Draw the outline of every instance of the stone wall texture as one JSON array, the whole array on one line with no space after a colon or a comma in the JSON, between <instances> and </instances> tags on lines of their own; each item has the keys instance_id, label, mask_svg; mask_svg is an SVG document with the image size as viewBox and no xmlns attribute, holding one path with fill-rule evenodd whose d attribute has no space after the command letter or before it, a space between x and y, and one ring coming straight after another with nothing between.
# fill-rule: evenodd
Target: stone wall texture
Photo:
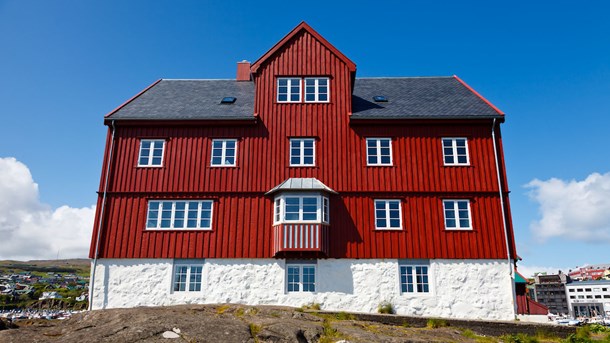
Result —
<instances>
[{"instance_id":1,"label":"stone wall texture","mask_svg":"<svg viewBox=\"0 0 610 343\"><path fill-rule=\"evenodd\" d=\"M93 309L194 304L231 303L253 305L278 305L299 307L309 303L319 303L323 310L374 313L382 302L390 302L397 314L405 315L462 319L511 320L515 318L513 299L513 285L507 260L429 260L430 268L429 272L431 292L427 294L401 294L399 284L399 259L322 259L316 261L316 293L286 293L285 274L286 261L279 259L228 259L176 260L176 263L194 263L203 264L202 292L172 292L173 259L99 259L97 266L92 301Z\"/></svg>"}]
</instances>

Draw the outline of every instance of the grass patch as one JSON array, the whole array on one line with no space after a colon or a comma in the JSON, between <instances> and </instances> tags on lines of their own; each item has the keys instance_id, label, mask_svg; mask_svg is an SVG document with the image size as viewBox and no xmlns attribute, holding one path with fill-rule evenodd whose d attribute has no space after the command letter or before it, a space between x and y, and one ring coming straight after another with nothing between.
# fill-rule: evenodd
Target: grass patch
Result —
<instances>
[{"instance_id":1,"label":"grass patch","mask_svg":"<svg viewBox=\"0 0 610 343\"><path fill-rule=\"evenodd\" d=\"M491 337L490 337L479 335L475 333L471 330L467 329L462 331L462 336L475 340L478 343L495 343L498 341L497 340Z\"/></svg>"},{"instance_id":2,"label":"grass patch","mask_svg":"<svg viewBox=\"0 0 610 343\"><path fill-rule=\"evenodd\" d=\"M430 318L432 319L428 319L426 326L428 328L434 329L444 327L450 326L449 325L446 320L442 319L434 318Z\"/></svg>"},{"instance_id":3,"label":"grass patch","mask_svg":"<svg viewBox=\"0 0 610 343\"><path fill-rule=\"evenodd\" d=\"M378 305L378 313L383 314L392 314L394 313L394 309L392 304L389 302L383 302Z\"/></svg>"},{"instance_id":4,"label":"grass patch","mask_svg":"<svg viewBox=\"0 0 610 343\"><path fill-rule=\"evenodd\" d=\"M254 307L250 307L252 308L248 308L245 312L247 314L253 316L259 313L260 312L258 308Z\"/></svg>"},{"instance_id":5,"label":"grass patch","mask_svg":"<svg viewBox=\"0 0 610 343\"><path fill-rule=\"evenodd\" d=\"M323 329L323 332L318 341L320 343L332 343L338 341L336 340L345 339L345 335L340 332L336 329L332 327L330 321L327 319L325 319L322 325Z\"/></svg>"},{"instance_id":6,"label":"grass patch","mask_svg":"<svg viewBox=\"0 0 610 343\"><path fill-rule=\"evenodd\" d=\"M539 341L536 337L530 336L526 334L520 333L516 334L513 334L500 336L500 340L505 343L539 343Z\"/></svg>"},{"instance_id":7,"label":"grass patch","mask_svg":"<svg viewBox=\"0 0 610 343\"><path fill-rule=\"evenodd\" d=\"M244 313L245 315L245 310L242 308L238 308L235 312L235 316L239 318L243 317Z\"/></svg>"},{"instance_id":8,"label":"grass patch","mask_svg":"<svg viewBox=\"0 0 610 343\"><path fill-rule=\"evenodd\" d=\"M303 311L304 310L321 310L321 305L318 303L313 302L311 303L310 303L302 305L300 309Z\"/></svg>"},{"instance_id":9,"label":"grass patch","mask_svg":"<svg viewBox=\"0 0 610 343\"><path fill-rule=\"evenodd\" d=\"M356 320L356 317L352 314L341 311L342 312L337 313L334 315L335 319L340 320Z\"/></svg>"},{"instance_id":10,"label":"grass patch","mask_svg":"<svg viewBox=\"0 0 610 343\"><path fill-rule=\"evenodd\" d=\"M250 323L249 325L249 329L251 336L254 340L255 342L259 342L258 341L257 335L261 332L262 328L262 327L253 323Z\"/></svg>"},{"instance_id":11,"label":"grass patch","mask_svg":"<svg viewBox=\"0 0 610 343\"><path fill-rule=\"evenodd\" d=\"M230 308L230 306L225 304L226 305L222 305L217 308L216 311L217 314L222 314L227 311L226 310Z\"/></svg>"}]
</instances>

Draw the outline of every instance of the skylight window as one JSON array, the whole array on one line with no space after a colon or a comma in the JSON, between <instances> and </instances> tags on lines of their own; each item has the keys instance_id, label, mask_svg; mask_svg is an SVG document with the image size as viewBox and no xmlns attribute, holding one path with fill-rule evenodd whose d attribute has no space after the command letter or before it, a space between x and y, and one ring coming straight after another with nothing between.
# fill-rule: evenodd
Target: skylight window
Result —
<instances>
[{"instance_id":1,"label":"skylight window","mask_svg":"<svg viewBox=\"0 0 610 343\"><path fill-rule=\"evenodd\" d=\"M221 104L231 104L235 103L236 99L236 97L225 97L221 100Z\"/></svg>"},{"instance_id":2,"label":"skylight window","mask_svg":"<svg viewBox=\"0 0 610 343\"><path fill-rule=\"evenodd\" d=\"M388 102L388 100L386 96L374 96L373 99L376 102Z\"/></svg>"}]
</instances>

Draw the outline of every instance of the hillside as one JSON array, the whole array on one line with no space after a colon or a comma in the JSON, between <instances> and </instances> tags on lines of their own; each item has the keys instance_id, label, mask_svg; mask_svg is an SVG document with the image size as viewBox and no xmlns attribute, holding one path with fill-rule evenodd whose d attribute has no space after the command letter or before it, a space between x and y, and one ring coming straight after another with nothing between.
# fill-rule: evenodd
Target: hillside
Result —
<instances>
[{"instance_id":1,"label":"hillside","mask_svg":"<svg viewBox=\"0 0 610 343\"><path fill-rule=\"evenodd\" d=\"M423 318L412 318L387 315L376 315L318 312L292 308L269 306L211 305L183 305L168 307L103 310L80 313L65 321L36 321L30 320L18 322L19 328L0 331L0 342L147 342L172 341L162 335L172 335L172 329L177 332L175 342L332 342L343 340L355 342L501 342L498 337L505 334L527 333L532 335L545 331L544 337L554 335L563 337L572 332L574 328L512 323L427 320ZM547 338L539 338L539 342L558 342ZM433 323L436 328L425 326Z\"/></svg>"}]
</instances>

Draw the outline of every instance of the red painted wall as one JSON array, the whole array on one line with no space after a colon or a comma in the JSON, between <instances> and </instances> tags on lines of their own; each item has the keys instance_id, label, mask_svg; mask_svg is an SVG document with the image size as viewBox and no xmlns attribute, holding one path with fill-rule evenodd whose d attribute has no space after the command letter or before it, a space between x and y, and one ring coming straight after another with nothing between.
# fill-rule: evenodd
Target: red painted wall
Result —
<instances>
[{"instance_id":1,"label":"red painted wall","mask_svg":"<svg viewBox=\"0 0 610 343\"><path fill-rule=\"evenodd\" d=\"M425 121L385 124L350 124L351 100L351 74L346 64L305 30L292 39L259 67L254 77L256 88L255 112L260 120L255 124L230 126L181 124L157 126L153 124L124 125L118 120L100 248L100 258L260 258L273 256L272 198L263 194L289 177L315 177L340 194L331 196L330 258L507 258L506 245L503 231L491 132L492 120ZM178 198L215 199L212 231L144 231L148 198ZM276 104L276 76L330 76L330 102L322 104ZM470 198L474 230L462 232L444 230L442 198ZM373 201L377 198L402 198L403 231L374 231ZM470 167L450 167L442 165L441 137L468 137ZM316 167L289 167L289 137L316 137ZM163 168L137 168L139 140L143 138L167 138ZM211 141L215 138L239 138L236 168L210 168ZM366 137L391 137L394 166L389 167L367 167L365 141ZM503 187L507 192L506 177L502 169ZM102 202L98 201L97 226ZM110 148L107 142L104 169ZM94 253L95 238L91 248L91 257ZM103 171L100 193L104 186ZM512 230L509 225L512 251Z\"/></svg>"}]
</instances>

